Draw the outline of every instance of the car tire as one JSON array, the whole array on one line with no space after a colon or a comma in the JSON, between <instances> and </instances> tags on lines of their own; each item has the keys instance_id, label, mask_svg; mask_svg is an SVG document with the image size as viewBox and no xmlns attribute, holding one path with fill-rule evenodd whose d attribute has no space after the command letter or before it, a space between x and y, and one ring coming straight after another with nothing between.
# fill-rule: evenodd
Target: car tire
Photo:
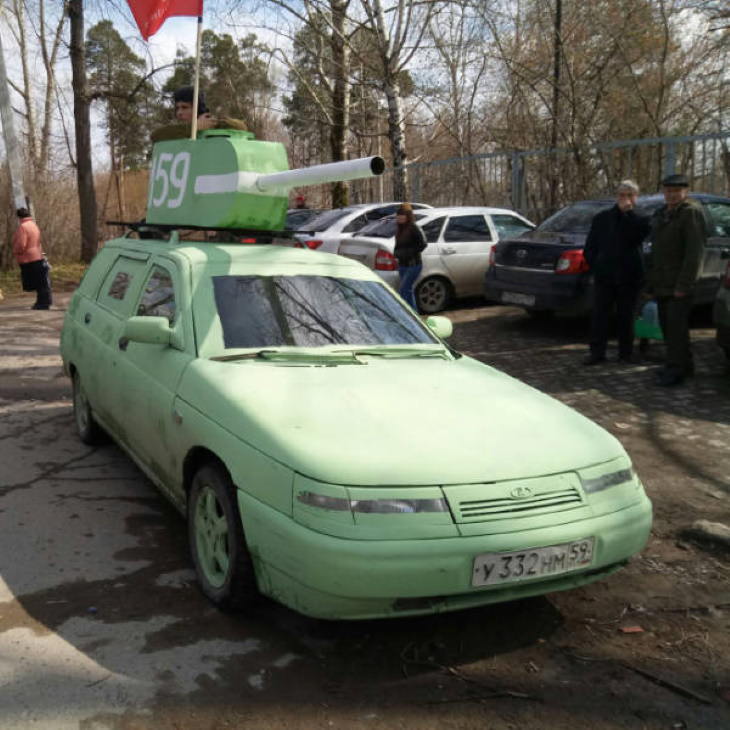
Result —
<instances>
[{"instance_id":1,"label":"car tire","mask_svg":"<svg viewBox=\"0 0 730 730\"><path fill-rule=\"evenodd\" d=\"M222 609L245 609L253 606L260 597L257 587L253 563L247 547L235 494L235 488L226 469L218 462L210 462L199 468L193 477L188 500L188 532L191 554L200 588L209 600Z\"/></svg>"},{"instance_id":2,"label":"car tire","mask_svg":"<svg viewBox=\"0 0 730 730\"><path fill-rule=\"evenodd\" d=\"M73 409L74 419L78 436L82 442L88 445L95 445L101 443L105 440L105 434L94 418L92 409L78 371L76 371L73 376L72 380L73 400Z\"/></svg>"},{"instance_id":3,"label":"car tire","mask_svg":"<svg viewBox=\"0 0 730 730\"><path fill-rule=\"evenodd\" d=\"M416 288L416 300L419 311L426 314L432 314L441 311L447 307L453 295L451 284L446 279L435 276L424 278Z\"/></svg>"}]
</instances>

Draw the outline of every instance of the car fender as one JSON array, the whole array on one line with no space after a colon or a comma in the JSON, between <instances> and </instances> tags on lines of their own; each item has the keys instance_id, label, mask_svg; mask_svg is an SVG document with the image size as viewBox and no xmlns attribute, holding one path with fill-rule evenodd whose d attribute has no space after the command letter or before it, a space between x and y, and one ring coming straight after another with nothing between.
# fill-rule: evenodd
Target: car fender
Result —
<instances>
[{"instance_id":1,"label":"car fender","mask_svg":"<svg viewBox=\"0 0 730 730\"><path fill-rule=\"evenodd\" d=\"M180 458L175 479L180 489L186 491L197 466L210 455L219 460L228 471L236 487L256 499L287 515L292 515L292 495L294 472L253 447L218 424L211 418L177 396L174 406L174 416L177 426L176 440L179 445Z\"/></svg>"}]
</instances>

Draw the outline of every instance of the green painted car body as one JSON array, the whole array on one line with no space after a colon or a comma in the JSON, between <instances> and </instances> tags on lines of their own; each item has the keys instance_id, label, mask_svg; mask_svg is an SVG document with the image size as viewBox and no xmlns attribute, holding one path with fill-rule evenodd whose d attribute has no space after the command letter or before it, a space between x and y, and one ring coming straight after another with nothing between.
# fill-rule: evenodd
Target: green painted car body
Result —
<instances>
[{"instance_id":1,"label":"green painted car body","mask_svg":"<svg viewBox=\"0 0 730 730\"><path fill-rule=\"evenodd\" d=\"M179 242L174 233L169 242L122 238L109 241L95 258L71 301L62 332L61 350L66 373L82 382L94 418L182 512L186 512L191 482L200 466L215 459L230 476L259 591L300 612L322 618L370 618L445 611L542 594L585 584L615 571L646 544L651 524L651 505L624 449L613 436L565 405L499 371L450 349L433 332L449 332L443 321L426 326L371 270L347 258L283 247ZM283 316L279 307L264 308L257 292L290 288L285 302L294 302L295 323L329 342L314 346L249 344ZM341 291L343 300L365 300L374 316L406 340L383 345L358 341L359 324L350 316L332 323L319 315L337 308ZM326 303L296 296L312 282L339 287Z\"/></svg>"}]
</instances>

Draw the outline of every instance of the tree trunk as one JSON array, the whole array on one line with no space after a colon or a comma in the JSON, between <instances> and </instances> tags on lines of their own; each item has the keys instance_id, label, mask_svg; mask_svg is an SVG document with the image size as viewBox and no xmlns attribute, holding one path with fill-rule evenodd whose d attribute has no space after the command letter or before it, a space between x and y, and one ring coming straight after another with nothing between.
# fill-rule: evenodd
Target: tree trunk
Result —
<instances>
[{"instance_id":1,"label":"tree trunk","mask_svg":"<svg viewBox=\"0 0 730 730\"><path fill-rule=\"evenodd\" d=\"M68 7L70 22L70 52L72 68L77 165L77 180L81 226L81 261L90 262L97 250L98 241L97 232L97 209L92 168L89 103L86 88L83 0L70 0Z\"/></svg>"},{"instance_id":2,"label":"tree trunk","mask_svg":"<svg viewBox=\"0 0 730 730\"><path fill-rule=\"evenodd\" d=\"M346 11L350 0L331 0L333 32L331 38L332 57L335 76L332 101L332 126L330 132L331 157L334 162L345 160L347 151L347 135L350 118L350 85L349 80L350 48L345 38L346 26ZM345 182L334 182L331 190L333 208L345 206L349 204L349 185Z\"/></svg>"},{"instance_id":3,"label":"tree trunk","mask_svg":"<svg viewBox=\"0 0 730 730\"><path fill-rule=\"evenodd\" d=\"M407 201L409 186L408 179L408 172L405 166L407 159L405 136L405 124L402 101L399 83L395 77L384 79L384 91L387 99L388 111L388 132L394 169L393 188L393 198L397 201Z\"/></svg>"},{"instance_id":4,"label":"tree trunk","mask_svg":"<svg viewBox=\"0 0 730 730\"><path fill-rule=\"evenodd\" d=\"M555 0L554 33L553 60L553 95L552 100L551 151L552 171L550 189L550 208L556 210L559 179L557 146L560 112L559 106L560 98L560 79L562 59L562 0Z\"/></svg>"},{"instance_id":5,"label":"tree trunk","mask_svg":"<svg viewBox=\"0 0 730 730\"><path fill-rule=\"evenodd\" d=\"M28 62L28 47L25 29L25 4L19 0L15 0L13 9L17 20L17 38L23 79L22 96L26 110L27 140L28 157L32 169L37 162L37 139L36 116L31 77L33 73Z\"/></svg>"},{"instance_id":6,"label":"tree trunk","mask_svg":"<svg viewBox=\"0 0 730 730\"><path fill-rule=\"evenodd\" d=\"M52 38L50 53L47 45L45 15L45 6L42 0L39 7L40 17L39 24L41 32L40 42L43 62L46 74L46 88L44 102L43 122L41 132L37 173L39 177L44 178L48 168L50 152L50 142L52 122L52 109L56 91L55 67L63 32L63 27L65 23L65 13L61 12L60 17Z\"/></svg>"}]
</instances>

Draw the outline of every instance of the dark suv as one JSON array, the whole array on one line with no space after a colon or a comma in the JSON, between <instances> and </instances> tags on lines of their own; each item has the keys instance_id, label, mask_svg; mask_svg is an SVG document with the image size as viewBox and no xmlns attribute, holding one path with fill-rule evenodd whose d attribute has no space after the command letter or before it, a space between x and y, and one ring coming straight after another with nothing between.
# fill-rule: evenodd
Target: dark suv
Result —
<instances>
[{"instance_id":1,"label":"dark suv","mask_svg":"<svg viewBox=\"0 0 730 730\"><path fill-rule=\"evenodd\" d=\"M579 201L564 208L547 219L534 230L500 242L493 248L485 281L485 298L502 303L521 306L532 315L545 314L556 311L583 315L591 310L593 280L583 255L583 249L593 216L615 204L612 199ZM695 298L696 305L713 302L725 267L722 258L722 250L730 250L730 199L700 193L689 196L702 204L707 228L707 243ZM663 195L640 196L636 211L649 216L664 203ZM649 255L652 243L647 239L644 243L644 254Z\"/></svg>"}]
</instances>

